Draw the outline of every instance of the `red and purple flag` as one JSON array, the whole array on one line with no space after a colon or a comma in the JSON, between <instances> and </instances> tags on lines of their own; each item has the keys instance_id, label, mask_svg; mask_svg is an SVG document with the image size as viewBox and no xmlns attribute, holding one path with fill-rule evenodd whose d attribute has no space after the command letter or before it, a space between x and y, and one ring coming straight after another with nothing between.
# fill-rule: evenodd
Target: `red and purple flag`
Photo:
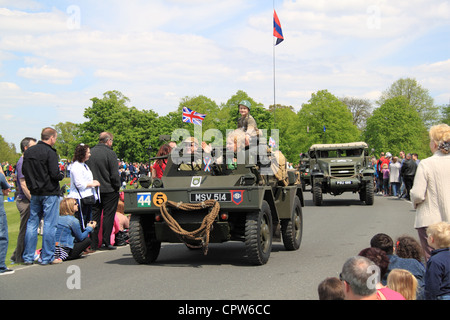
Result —
<instances>
[{"instance_id":1,"label":"red and purple flag","mask_svg":"<svg viewBox=\"0 0 450 320\"><path fill-rule=\"evenodd\" d=\"M274 11L274 17L273 22L274 20L273 37L274 35L277 39L275 46L276 45L277 45L283 41L284 39L282 32L281 25L275 10Z\"/></svg>"},{"instance_id":2,"label":"red and purple flag","mask_svg":"<svg viewBox=\"0 0 450 320\"><path fill-rule=\"evenodd\" d=\"M187 123L191 123L199 125L202 125L202 122L206 116L206 114L201 114L186 107L183 107L182 120L183 122Z\"/></svg>"}]
</instances>

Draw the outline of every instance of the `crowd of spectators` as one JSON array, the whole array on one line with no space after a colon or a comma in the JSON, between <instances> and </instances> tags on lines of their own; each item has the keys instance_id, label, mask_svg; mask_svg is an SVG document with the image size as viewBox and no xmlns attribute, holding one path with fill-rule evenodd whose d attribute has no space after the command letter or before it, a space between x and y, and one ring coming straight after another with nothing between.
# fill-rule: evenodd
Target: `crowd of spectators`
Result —
<instances>
[{"instance_id":1,"label":"crowd of spectators","mask_svg":"<svg viewBox=\"0 0 450 320\"><path fill-rule=\"evenodd\" d=\"M394 156L389 152L381 152L379 158L373 157L372 160L372 164L375 169L375 180L376 188L375 190L377 194L385 196L395 196L399 198L404 198L410 201L410 191L412 188L417 167L420 162L417 153L405 153L404 151L400 151L398 156Z\"/></svg>"}]
</instances>

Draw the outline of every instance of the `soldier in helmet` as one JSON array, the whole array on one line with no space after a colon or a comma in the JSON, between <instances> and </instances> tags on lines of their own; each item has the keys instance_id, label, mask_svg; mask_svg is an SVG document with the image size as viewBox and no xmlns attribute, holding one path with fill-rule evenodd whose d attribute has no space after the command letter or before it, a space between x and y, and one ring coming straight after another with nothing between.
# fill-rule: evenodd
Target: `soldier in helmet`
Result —
<instances>
[{"instance_id":1,"label":"soldier in helmet","mask_svg":"<svg viewBox=\"0 0 450 320\"><path fill-rule=\"evenodd\" d=\"M242 100L239 104L239 113L241 114L241 118L238 121L238 129L242 129L245 132L246 136L246 144L248 147L249 143L249 140L254 137L258 137L259 133L255 119L250 115L251 103L247 100Z\"/></svg>"}]
</instances>

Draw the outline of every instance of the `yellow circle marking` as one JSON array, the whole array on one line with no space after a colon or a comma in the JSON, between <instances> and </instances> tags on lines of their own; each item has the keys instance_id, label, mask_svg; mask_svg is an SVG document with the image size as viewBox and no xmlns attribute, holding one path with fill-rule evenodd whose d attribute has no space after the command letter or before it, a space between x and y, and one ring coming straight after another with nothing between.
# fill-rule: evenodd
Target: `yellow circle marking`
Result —
<instances>
[{"instance_id":1,"label":"yellow circle marking","mask_svg":"<svg viewBox=\"0 0 450 320\"><path fill-rule=\"evenodd\" d=\"M161 192L158 192L153 195L153 201L154 205L160 207L163 203L167 201L167 195Z\"/></svg>"}]
</instances>

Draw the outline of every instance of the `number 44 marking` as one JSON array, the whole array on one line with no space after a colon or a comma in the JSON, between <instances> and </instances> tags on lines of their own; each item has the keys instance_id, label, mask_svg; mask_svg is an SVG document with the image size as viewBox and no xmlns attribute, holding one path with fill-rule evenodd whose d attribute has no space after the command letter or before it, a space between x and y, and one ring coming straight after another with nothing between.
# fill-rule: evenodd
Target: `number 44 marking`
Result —
<instances>
[{"instance_id":1,"label":"number 44 marking","mask_svg":"<svg viewBox=\"0 0 450 320\"><path fill-rule=\"evenodd\" d=\"M151 193L138 193L137 196L137 201L138 207L151 207Z\"/></svg>"}]
</instances>

